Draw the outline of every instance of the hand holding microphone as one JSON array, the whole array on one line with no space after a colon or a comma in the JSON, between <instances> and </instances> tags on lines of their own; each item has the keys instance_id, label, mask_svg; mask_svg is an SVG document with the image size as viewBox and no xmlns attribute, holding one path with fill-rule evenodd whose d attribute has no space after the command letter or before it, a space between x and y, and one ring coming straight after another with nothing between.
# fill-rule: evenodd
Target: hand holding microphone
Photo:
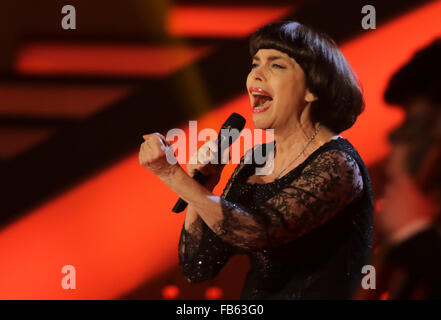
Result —
<instances>
[{"instance_id":1,"label":"hand holding microphone","mask_svg":"<svg viewBox=\"0 0 441 320\"><path fill-rule=\"evenodd\" d=\"M246 120L240 115L236 113L232 113L222 126L216 141L207 141L192 157L187 166L188 172L196 181L203 185L207 184L208 188L213 188L219 181L223 168L228 161L227 156L226 149L239 137L240 131L244 128ZM177 213L182 212L188 204L180 198L172 209L173 212ZM213 163L213 162L217 157L217 162Z\"/></svg>"},{"instance_id":2,"label":"hand holding microphone","mask_svg":"<svg viewBox=\"0 0 441 320\"><path fill-rule=\"evenodd\" d=\"M148 169L153 173L160 177L161 176L165 176L176 170L177 166L176 161L172 161L171 164L169 160L175 158L173 148L163 135L157 132L150 134L143 135L144 141L141 145L139 153L139 161L142 166Z\"/></svg>"},{"instance_id":3,"label":"hand holding microphone","mask_svg":"<svg viewBox=\"0 0 441 320\"><path fill-rule=\"evenodd\" d=\"M192 159L187 166L189 173L196 181L211 188L215 186L219 181L221 174L223 168L228 161L228 153L225 152L229 147L239 136L241 131L244 127L246 120L239 114L233 113L222 126L216 141L207 141L199 151L192 156ZM139 156L139 160L140 164L148 169L159 177L164 180L168 179L180 167L175 160L170 163L170 159L176 160L173 149L171 145L164 136L157 132L143 136L145 141L141 145ZM176 213L182 212L188 204L180 198L172 210Z\"/></svg>"},{"instance_id":4,"label":"hand holding microphone","mask_svg":"<svg viewBox=\"0 0 441 320\"><path fill-rule=\"evenodd\" d=\"M209 140L195 153L194 153L187 164L187 168L188 174L193 178L197 172L207 177L207 181L203 184L211 190L216 186L220 179L221 174L223 169L225 165L228 161L228 153L223 150L222 160L221 163L216 163L216 159L218 154L218 143L214 140Z\"/></svg>"}]
</instances>

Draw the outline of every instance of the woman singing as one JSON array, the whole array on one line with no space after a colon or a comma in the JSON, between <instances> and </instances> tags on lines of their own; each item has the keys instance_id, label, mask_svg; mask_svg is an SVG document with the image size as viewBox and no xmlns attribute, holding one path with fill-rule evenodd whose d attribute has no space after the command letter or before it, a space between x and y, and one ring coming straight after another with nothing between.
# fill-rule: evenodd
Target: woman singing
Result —
<instances>
[{"instance_id":1,"label":"woman singing","mask_svg":"<svg viewBox=\"0 0 441 320\"><path fill-rule=\"evenodd\" d=\"M373 201L369 176L365 165L352 144L337 134L352 126L364 107L363 98L355 75L333 40L326 36L296 22L282 21L264 26L250 37L250 51L252 64L246 83L253 112L253 121L256 128L274 130L274 142L257 146L246 153L230 178L220 198L211 192L219 181L222 165L188 165L189 175L177 164L168 164L165 153L172 148L159 133L146 135L139 154L140 163L154 173L189 204L179 243L179 259L182 272L188 281L197 282L214 278L234 254L247 254L251 264L240 299L348 299L360 285L363 265L369 261L371 246ZM244 161L258 149L272 150L273 172L264 176L255 174L257 165ZM197 183L190 176L197 169L211 178L204 186Z\"/></svg>"}]
</instances>

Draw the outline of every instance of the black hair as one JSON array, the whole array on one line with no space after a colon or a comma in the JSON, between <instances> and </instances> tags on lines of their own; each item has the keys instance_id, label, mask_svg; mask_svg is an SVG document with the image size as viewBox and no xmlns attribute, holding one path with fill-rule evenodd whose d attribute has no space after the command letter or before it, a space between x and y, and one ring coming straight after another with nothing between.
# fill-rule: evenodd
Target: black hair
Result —
<instances>
[{"instance_id":1,"label":"black hair","mask_svg":"<svg viewBox=\"0 0 441 320\"><path fill-rule=\"evenodd\" d=\"M263 26L251 35L249 46L251 58L255 55L259 49L275 49L285 53L296 61L302 69L305 75L306 86L318 99L312 102L310 112L311 119L314 123L318 122L337 133L344 131L352 126L358 116L364 109L364 102L360 83L357 76L353 71L336 44L330 37L295 21L279 21Z\"/></svg>"},{"instance_id":2,"label":"black hair","mask_svg":"<svg viewBox=\"0 0 441 320\"><path fill-rule=\"evenodd\" d=\"M441 71L441 38L438 38L426 47L416 52L407 64L398 70L392 77L384 94L385 101L390 104L397 104L405 108L404 101L414 97L424 97L437 104L441 104L441 82L439 79Z\"/></svg>"}]
</instances>

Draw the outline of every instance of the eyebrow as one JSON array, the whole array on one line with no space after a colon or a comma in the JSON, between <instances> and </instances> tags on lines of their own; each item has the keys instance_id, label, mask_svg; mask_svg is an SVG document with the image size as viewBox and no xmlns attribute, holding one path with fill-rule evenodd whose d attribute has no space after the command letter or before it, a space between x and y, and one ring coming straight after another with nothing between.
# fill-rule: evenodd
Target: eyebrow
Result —
<instances>
[{"instance_id":1,"label":"eyebrow","mask_svg":"<svg viewBox=\"0 0 441 320\"><path fill-rule=\"evenodd\" d=\"M270 56L266 59L269 61L273 61L279 59L287 60L284 57L280 56ZM261 59L257 56L253 56L253 60L261 61L259 60Z\"/></svg>"}]
</instances>

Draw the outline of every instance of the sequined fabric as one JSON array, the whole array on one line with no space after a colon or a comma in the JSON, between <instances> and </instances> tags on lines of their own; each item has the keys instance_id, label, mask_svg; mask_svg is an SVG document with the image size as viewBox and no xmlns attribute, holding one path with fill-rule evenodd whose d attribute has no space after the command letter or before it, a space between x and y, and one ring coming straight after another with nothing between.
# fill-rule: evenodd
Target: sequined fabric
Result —
<instances>
[{"instance_id":1,"label":"sequined fabric","mask_svg":"<svg viewBox=\"0 0 441 320\"><path fill-rule=\"evenodd\" d=\"M368 263L371 248L373 203L370 179L365 165L355 149L346 139L338 138L322 145L301 164L280 178L270 183L258 184L249 182L249 177L255 174L256 164L246 164L245 158L251 155L256 149L244 156L226 185L221 197L224 219L211 229L199 217L186 231L183 225L179 245L179 263L184 276L190 282L198 282L214 278L234 254L246 254L250 260L250 267L241 295L241 299L333 299L350 298L351 294L360 284L362 266ZM255 148L267 147L269 145L260 145Z\"/></svg>"}]
</instances>

